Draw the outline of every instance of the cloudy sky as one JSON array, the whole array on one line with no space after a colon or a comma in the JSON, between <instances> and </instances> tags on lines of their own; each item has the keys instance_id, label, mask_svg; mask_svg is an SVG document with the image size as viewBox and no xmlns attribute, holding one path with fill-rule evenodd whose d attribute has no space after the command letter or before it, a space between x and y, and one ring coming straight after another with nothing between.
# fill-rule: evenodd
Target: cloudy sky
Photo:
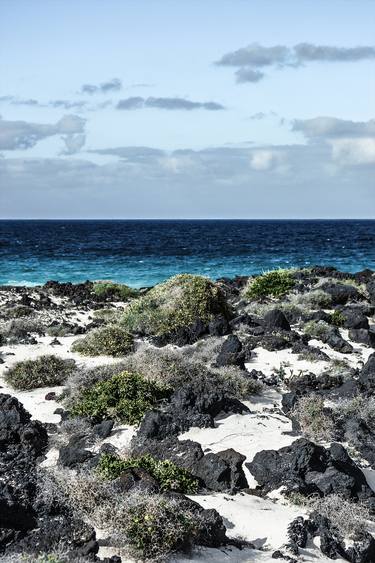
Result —
<instances>
[{"instance_id":1,"label":"cloudy sky","mask_svg":"<svg viewBox=\"0 0 375 563\"><path fill-rule=\"evenodd\" d=\"M375 4L373 0L103 0L0 0L0 217L10 218L375 218Z\"/></svg>"}]
</instances>

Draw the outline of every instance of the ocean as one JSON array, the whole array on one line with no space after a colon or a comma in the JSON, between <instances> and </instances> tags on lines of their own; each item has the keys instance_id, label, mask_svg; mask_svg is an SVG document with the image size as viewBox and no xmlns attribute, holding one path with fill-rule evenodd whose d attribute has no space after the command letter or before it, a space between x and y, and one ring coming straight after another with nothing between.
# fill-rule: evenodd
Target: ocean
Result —
<instances>
[{"instance_id":1,"label":"ocean","mask_svg":"<svg viewBox=\"0 0 375 563\"><path fill-rule=\"evenodd\" d=\"M153 285L177 273L187 272L205 275L213 279L225 276L250 275L271 269L296 266L331 265L345 271L352 272L367 268L375 269L375 220L283 220L49 220L0 220L0 285L27 285L42 284L49 280L80 282L87 280L109 279L138 287Z\"/></svg>"}]
</instances>

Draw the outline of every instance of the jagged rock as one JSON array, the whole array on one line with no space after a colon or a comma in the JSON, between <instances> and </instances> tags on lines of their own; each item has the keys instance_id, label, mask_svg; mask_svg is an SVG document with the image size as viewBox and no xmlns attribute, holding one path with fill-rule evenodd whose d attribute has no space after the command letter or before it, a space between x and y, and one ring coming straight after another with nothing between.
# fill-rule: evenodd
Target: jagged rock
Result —
<instances>
[{"instance_id":1,"label":"jagged rock","mask_svg":"<svg viewBox=\"0 0 375 563\"><path fill-rule=\"evenodd\" d=\"M230 333L230 329L228 321L224 316L225 315L218 314L213 320L209 322L208 327L208 331L210 335L215 336L222 336L228 334L229 331Z\"/></svg>"},{"instance_id":2,"label":"jagged rock","mask_svg":"<svg viewBox=\"0 0 375 563\"><path fill-rule=\"evenodd\" d=\"M8 395L0 394L0 554L9 553L24 553L49 552L60 547L69 552L78 549L87 548L87 544L95 540L95 533L92 527L84 523L52 493L47 500L44 494L44 483L37 469L37 462L45 451L47 444L47 433L43 425L36 421L31 421L31 417L18 400ZM94 543L91 543L90 552L95 553Z\"/></svg>"},{"instance_id":3,"label":"jagged rock","mask_svg":"<svg viewBox=\"0 0 375 563\"><path fill-rule=\"evenodd\" d=\"M366 532L362 532L362 534L356 538L353 545L346 550L346 556L351 563L370 563L375 561L375 542L374 538L370 533Z\"/></svg>"},{"instance_id":4,"label":"jagged rock","mask_svg":"<svg viewBox=\"0 0 375 563\"><path fill-rule=\"evenodd\" d=\"M300 335L294 331L290 330L291 331L279 331L278 333L266 334L262 334L258 336L248 336L245 341L245 347L251 350L255 348L260 347L264 348L269 351L275 351L284 349L292 347L294 343L302 340L303 342L307 343L308 339Z\"/></svg>"},{"instance_id":5,"label":"jagged rock","mask_svg":"<svg viewBox=\"0 0 375 563\"><path fill-rule=\"evenodd\" d=\"M168 404L164 407L162 411L148 411L145 415L140 427L138 434L148 438L158 439L162 439L170 435L176 435L194 426L199 427L214 427L214 420L218 415L223 414L244 413L250 411L247 407L237 399L228 397L221 391L213 388L204 381L193 384L188 384L175 391L172 395Z\"/></svg>"},{"instance_id":6,"label":"jagged rock","mask_svg":"<svg viewBox=\"0 0 375 563\"><path fill-rule=\"evenodd\" d=\"M375 331L373 327L369 330L364 328L354 329L349 329L349 338L353 341L359 343L364 344L371 347L375 347Z\"/></svg>"},{"instance_id":7,"label":"jagged rock","mask_svg":"<svg viewBox=\"0 0 375 563\"><path fill-rule=\"evenodd\" d=\"M263 322L264 327L268 330L275 331L283 330L290 331L291 329L290 325L284 313L279 309L276 308L269 311L264 315Z\"/></svg>"},{"instance_id":8,"label":"jagged rock","mask_svg":"<svg viewBox=\"0 0 375 563\"><path fill-rule=\"evenodd\" d=\"M163 440L154 440L140 439L136 436L132 441L132 451L133 455L140 455L149 454L158 459L166 460L170 460L177 465L186 469L201 482L202 486L215 491L227 491L232 492L247 487L247 482L242 467L245 457L231 449L216 453L209 453L205 455L199 443L188 440L179 440L174 437L170 437Z\"/></svg>"},{"instance_id":9,"label":"jagged rock","mask_svg":"<svg viewBox=\"0 0 375 563\"><path fill-rule=\"evenodd\" d=\"M357 288L349 284L335 283L328 282L321 285L321 289L330 295L333 305L345 305L349 301L357 301L363 298Z\"/></svg>"},{"instance_id":10,"label":"jagged rock","mask_svg":"<svg viewBox=\"0 0 375 563\"><path fill-rule=\"evenodd\" d=\"M229 335L220 348L218 356L216 360L216 365L220 367L224 366L235 365L240 367L244 370L245 353L244 355L242 344L236 335Z\"/></svg>"},{"instance_id":11,"label":"jagged rock","mask_svg":"<svg viewBox=\"0 0 375 563\"><path fill-rule=\"evenodd\" d=\"M104 439L108 437L111 433L114 425L114 421L112 420L105 420L100 423L93 426L92 430L94 435L98 436L99 438Z\"/></svg>"},{"instance_id":12,"label":"jagged rock","mask_svg":"<svg viewBox=\"0 0 375 563\"><path fill-rule=\"evenodd\" d=\"M317 494L324 496L331 494L339 494L346 498L368 500L372 506L375 501L375 496L368 485L362 472L351 459L343 446L336 443L332 444L328 450L301 437L291 445L277 450L264 450L256 454L252 462L246 464L250 472L254 476L263 492L269 492L277 489L281 486L285 487L287 492L296 491L306 495L311 494Z\"/></svg>"},{"instance_id":13,"label":"jagged rock","mask_svg":"<svg viewBox=\"0 0 375 563\"><path fill-rule=\"evenodd\" d=\"M369 329L369 323L367 317L360 311L356 308L342 308L340 311L345 318L345 320L343 324L344 328L351 329Z\"/></svg>"},{"instance_id":14,"label":"jagged rock","mask_svg":"<svg viewBox=\"0 0 375 563\"><path fill-rule=\"evenodd\" d=\"M91 451L81 448L80 445L69 445L60 448L58 462L60 466L72 468L83 463L93 457L93 455Z\"/></svg>"},{"instance_id":15,"label":"jagged rock","mask_svg":"<svg viewBox=\"0 0 375 563\"><path fill-rule=\"evenodd\" d=\"M371 394L375 391L375 352L369 356L367 361L361 370L359 374L359 378L358 379L360 387L365 391Z\"/></svg>"},{"instance_id":16,"label":"jagged rock","mask_svg":"<svg viewBox=\"0 0 375 563\"><path fill-rule=\"evenodd\" d=\"M367 282L366 287L369 297L371 304L375 305L375 278L374 276Z\"/></svg>"}]
</instances>

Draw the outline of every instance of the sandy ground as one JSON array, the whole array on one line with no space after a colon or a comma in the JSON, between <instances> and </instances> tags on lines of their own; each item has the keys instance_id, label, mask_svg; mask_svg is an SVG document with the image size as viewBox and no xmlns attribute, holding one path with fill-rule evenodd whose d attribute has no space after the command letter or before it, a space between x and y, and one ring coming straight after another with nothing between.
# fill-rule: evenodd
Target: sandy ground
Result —
<instances>
[{"instance_id":1,"label":"sandy ground","mask_svg":"<svg viewBox=\"0 0 375 563\"><path fill-rule=\"evenodd\" d=\"M231 546L221 549L202 549L195 552L189 557L178 557L172 560L177 563L198 562L233 563L254 562L272 562L271 553L287 541L287 526L296 516L305 514L303 508L289 504L280 494L270 495L264 499L244 493L233 495L218 494L196 495L192 497L204 507L217 509L224 518L229 537L240 538L253 543L258 548L239 550ZM217 421L216 428L192 428L179 439L191 439L200 443L205 451L217 452L229 448L233 448L246 456L247 461L251 461L256 453L265 449L277 449L290 444L299 436L291 435L291 422L280 410L281 394L267 388L262 395L254 397L246 403L250 410L248 414L228 416ZM84 358L70 351L71 344L77 337L58 337L62 345L51 346L52 337L41 337L35 345L24 344L3 347L2 352L5 363L0 364L0 382L2 392L14 395L22 402L33 418L45 422L59 422L60 416L53 413L59 405L56 401L44 399L49 391L60 392L63 387L43 388L25 392L15 391L6 385L3 377L5 370L17 361L38 357L43 354L55 354L63 358L74 358L79 365L94 366L116 362L113 358L106 357ZM260 370L268 376L276 369L286 365L286 370L307 370L318 374L329 366L326 362L312 362L301 361L289 350L270 352L258 347L246 368ZM367 360L371 350L355 343L355 354L339 354L317 341L310 341L313 345L321 347L332 358L346 359L350 366L356 367ZM122 449L127 449L135 430L128 426L116 427L107 441ZM301 551L299 561L330 561L313 544ZM48 467L56 464L58 451L51 449L42 465ZM371 487L375 490L375 472L366 468L364 472ZM257 483L245 468L250 487L255 487ZM117 552L104 547L99 550L102 556Z\"/></svg>"}]
</instances>

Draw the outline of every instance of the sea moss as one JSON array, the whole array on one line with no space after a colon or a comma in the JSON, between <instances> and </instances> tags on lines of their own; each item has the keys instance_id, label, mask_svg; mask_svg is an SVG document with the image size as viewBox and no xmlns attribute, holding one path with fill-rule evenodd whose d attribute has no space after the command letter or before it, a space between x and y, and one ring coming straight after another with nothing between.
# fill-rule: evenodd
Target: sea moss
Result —
<instances>
[{"instance_id":1,"label":"sea moss","mask_svg":"<svg viewBox=\"0 0 375 563\"><path fill-rule=\"evenodd\" d=\"M219 286L204 277L187 274L182 274L175 276L151 289L147 294L132 302L123 315L122 324L132 332L149 335L163 336L177 331L182 328L187 328L199 322L206 325L218 315L228 318L231 316L223 294Z\"/></svg>"},{"instance_id":2,"label":"sea moss","mask_svg":"<svg viewBox=\"0 0 375 563\"><path fill-rule=\"evenodd\" d=\"M71 407L71 415L76 416L89 417L98 422L107 419L114 419L122 423L133 425L139 423L142 419L145 412L153 407L162 399L169 397L171 391L169 387L147 379L139 374L125 371L108 379L97 383L90 388L83 390Z\"/></svg>"}]
</instances>

